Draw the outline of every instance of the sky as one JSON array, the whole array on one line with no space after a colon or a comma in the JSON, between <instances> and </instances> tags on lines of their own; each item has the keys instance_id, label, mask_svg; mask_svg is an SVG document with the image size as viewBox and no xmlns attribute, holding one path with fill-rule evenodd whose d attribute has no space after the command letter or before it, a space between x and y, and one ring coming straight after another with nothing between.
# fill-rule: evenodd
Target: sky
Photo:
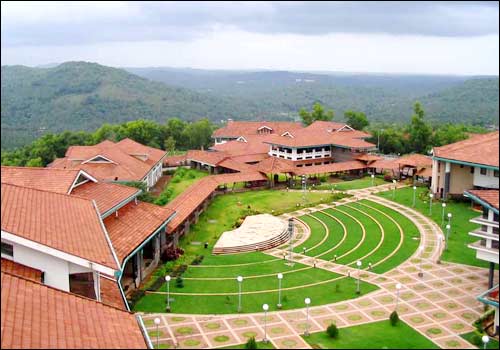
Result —
<instances>
[{"instance_id":1,"label":"sky","mask_svg":"<svg viewBox=\"0 0 500 350\"><path fill-rule=\"evenodd\" d=\"M205 69L262 69L308 71L326 71L477 75L499 75L499 6L496 2L248 2L19 2L1 1L1 65L19 64L32 66L69 61L88 61L116 67L187 67Z\"/></svg>"}]
</instances>

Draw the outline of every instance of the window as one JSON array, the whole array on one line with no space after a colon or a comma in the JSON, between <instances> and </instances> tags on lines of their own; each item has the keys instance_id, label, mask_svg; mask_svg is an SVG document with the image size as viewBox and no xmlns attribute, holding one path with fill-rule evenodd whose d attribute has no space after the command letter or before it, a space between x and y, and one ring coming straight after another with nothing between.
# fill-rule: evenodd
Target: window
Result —
<instances>
[{"instance_id":1,"label":"window","mask_svg":"<svg viewBox=\"0 0 500 350\"><path fill-rule=\"evenodd\" d=\"M474 174L474 170L475 168L471 166L470 169L470 173L473 174Z\"/></svg>"},{"instance_id":2,"label":"window","mask_svg":"<svg viewBox=\"0 0 500 350\"><path fill-rule=\"evenodd\" d=\"M481 176L482 175L486 175L487 173L487 169L485 168L481 168L480 171Z\"/></svg>"},{"instance_id":3,"label":"window","mask_svg":"<svg viewBox=\"0 0 500 350\"><path fill-rule=\"evenodd\" d=\"M499 171L498 170L494 170L494 177L499 177Z\"/></svg>"},{"instance_id":4,"label":"window","mask_svg":"<svg viewBox=\"0 0 500 350\"><path fill-rule=\"evenodd\" d=\"M2 255L6 255L12 257L13 257L13 245L7 243L1 242L1 253Z\"/></svg>"}]
</instances>

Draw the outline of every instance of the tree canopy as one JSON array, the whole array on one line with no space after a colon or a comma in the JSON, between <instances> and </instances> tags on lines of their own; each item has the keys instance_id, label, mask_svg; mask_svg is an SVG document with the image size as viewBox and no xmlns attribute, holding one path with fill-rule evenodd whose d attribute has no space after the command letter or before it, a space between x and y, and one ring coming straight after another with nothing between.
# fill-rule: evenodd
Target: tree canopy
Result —
<instances>
[{"instance_id":1,"label":"tree canopy","mask_svg":"<svg viewBox=\"0 0 500 350\"><path fill-rule=\"evenodd\" d=\"M334 110L329 110L325 112L324 108L320 103L316 102L313 106L311 113L303 108L299 110L299 114L302 120L305 125L309 125L316 121L329 121L333 120L334 116Z\"/></svg>"},{"instance_id":2,"label":"tree canopy","mask_svg":"<svg viewBox=\"0 0 500 350\"><path fill-rule=\"evenodd\" d=\"M346 111L345 110L344 116L346 123L352 127L357 130L362 130L369 125L369 122L366 116L363 112L358 112L350 110Z\"/></svg>"}]
</instances>

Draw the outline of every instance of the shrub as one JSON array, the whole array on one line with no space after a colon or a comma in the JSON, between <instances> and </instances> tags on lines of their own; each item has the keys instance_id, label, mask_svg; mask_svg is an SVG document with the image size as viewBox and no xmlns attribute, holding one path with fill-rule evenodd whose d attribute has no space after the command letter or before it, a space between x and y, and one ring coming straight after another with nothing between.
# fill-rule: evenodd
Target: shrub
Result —
<instances>
[{"instance_id":1,"label":"shrub","mask_svg":"<svg viewBox=\"0 0 500 350\"><path fill-rule=\"evenodd\" d=\"M202 255L198 255L200 256L197 256L192 260L191 265L200 265L204 258L204 256Z\"/></svg>"},{"instance_id":2,"label":"shrub","mask_svg":"<svg viewBox=\"0 0 500 350\"><path fill-rule=\"evenodd\" d=\"M393 311L390 315L390 322L392 326L396 326L399 321L399 317L396 311Z\"/></svg>"},{"instance_id":3,"label":"shrub","mask_svg":"<svg viewBox=\"0 0 500 350\"><path fill-rule=\"evenodd\" d=\"M182 288L184 287L183 280L181 276L178 276L176 279L176 287L178 288Z\"/></svg>"},{"instance_id":4,"label":"shrub","mask_svg":"<svg viewBox=\"0 0 500 350\"><path fill-rule=\"evenodd\" d=\"M173 269L172 276L173 277L180 276L186 271L187 267L187 265L186 264L182 264L177 266Z\"/></svg>"},{"instance_id":5,"label":"shrub","mask_svg":"<svg viewBox=\"0 0 500 350\"><path fill-rule=\"evenodd\" d=\"M136 303L143 297L145 296L145 291L144 291L140 289L136 289L131 293L129 298L128 299L130 308L133 308Z\"/></svg>"},{"instance_id":6,"label":"shrub","mask_svg":"<svg viewBox=\"0 0 500 350\"><path fill-rule=\"evenodd\" d=\"M393 179L392 175L388 174L385 174L384 177L384 181L385 181L389 182L393 180Z\"/></svg>"},{"instance_id":7,"label":"shrub","mask_svg":"<svg viewBox=\"0 0 500 350\"><path fill-rule=\"evenodd\" d=\"M257 344L255 338L256 337L253 337L249 338L245 345L245 349L257 349Z\"/></svg>"},{"instance_id":8,"label":"shrub","mask_svg":"<svg viewBox=\"0 0 500 350\"><path fill-rule=\"evenodd\" d=\"M337 327L334 323L332 323L327 327L326 332L330 338L337 338L339 331Z\"/></svg>"},{"instance_id":9,"label":"shrub","mask_svg":"<svg viewBox=\"0 0 500 350\"><path fill-rule=\"evenodd\" d=\"M184 252L181 248L175 248L172 246L170 246L162 252L161 256L161 260L164 262L165 262L178 259Z\"/></svg>"}]
</instances>

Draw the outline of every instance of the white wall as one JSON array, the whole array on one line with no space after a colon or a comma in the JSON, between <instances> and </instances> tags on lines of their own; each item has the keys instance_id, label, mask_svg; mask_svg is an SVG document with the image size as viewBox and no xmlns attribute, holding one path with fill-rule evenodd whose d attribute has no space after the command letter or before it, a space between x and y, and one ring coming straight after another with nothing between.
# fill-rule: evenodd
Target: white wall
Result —
<instances>
[{"instance_id":1,"label":"white wall","mask_svg":"<svg viewBox=\"0 0 500 350\"><path fill-rule=\"evenodd\" d=\"M499 187L499 177L494 177L494 170L490 169L486 169L486 175L482 175L480 172L481 167L476 167L475 166L474 173L473 185L482 187L498 189Z\"/></svg>"}]
</instances>

